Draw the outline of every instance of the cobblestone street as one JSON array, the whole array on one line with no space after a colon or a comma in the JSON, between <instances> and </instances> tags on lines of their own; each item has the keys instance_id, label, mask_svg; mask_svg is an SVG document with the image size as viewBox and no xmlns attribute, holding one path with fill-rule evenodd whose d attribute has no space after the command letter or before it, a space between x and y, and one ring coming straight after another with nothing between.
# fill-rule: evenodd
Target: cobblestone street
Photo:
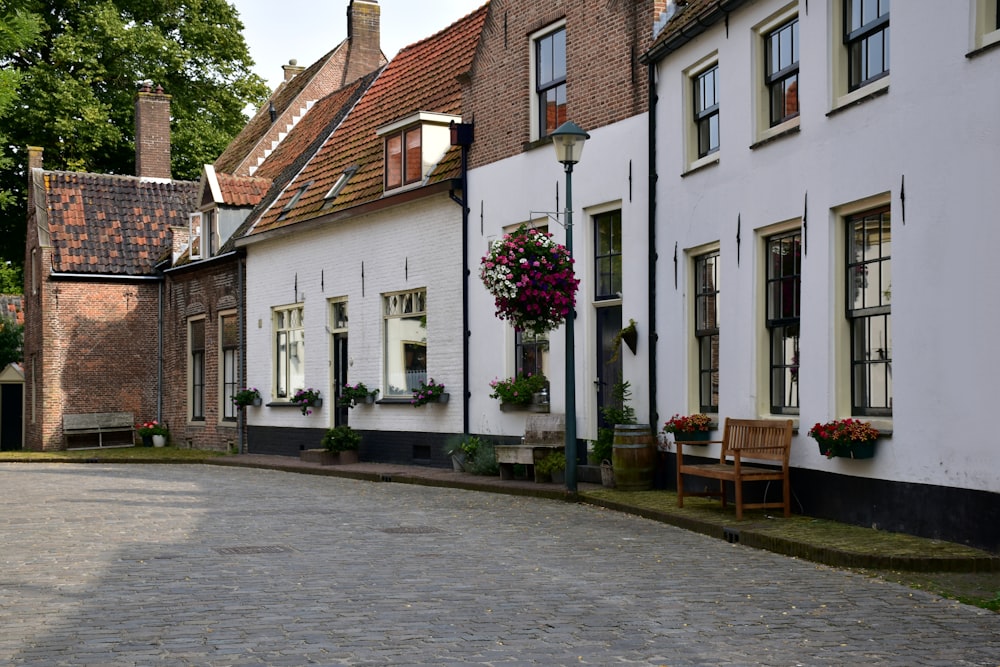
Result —
<instances>
[{"instance_id":1,"label":"cobblestone street","mask_svg":"<svg viewBox=\"0 0 1000 667\"><path fill-rule=\"evenodd\" d=\"M0 665L76 665L620 665L1000 665L1000 615L855 574L736 545L609 510L551 500L389 483L375 483L264 470L195 465L0 464L0 563Z\"/></svg>"}]
</instances>

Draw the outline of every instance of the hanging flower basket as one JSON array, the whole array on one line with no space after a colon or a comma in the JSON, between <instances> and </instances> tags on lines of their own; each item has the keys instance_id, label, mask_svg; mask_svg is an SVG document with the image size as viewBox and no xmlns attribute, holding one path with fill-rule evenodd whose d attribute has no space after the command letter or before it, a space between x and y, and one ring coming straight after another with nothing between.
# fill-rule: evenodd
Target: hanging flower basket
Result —
<instances>
[{"instance_id":1,"label":"hanging flower basket","mask_svg":"<svg viewBox=\"0 0 1000 667\"><path fill-rule=\"evenodd\" d=\"M565 247L553 241L551 234L523 226L492 243L489 252L481 259L480 278L495 300L496 314L499 319L510 321L516 330L543 333L559 326L573 310L579 282L573 274L573 260Z\"/></svg>"}]
</instances>

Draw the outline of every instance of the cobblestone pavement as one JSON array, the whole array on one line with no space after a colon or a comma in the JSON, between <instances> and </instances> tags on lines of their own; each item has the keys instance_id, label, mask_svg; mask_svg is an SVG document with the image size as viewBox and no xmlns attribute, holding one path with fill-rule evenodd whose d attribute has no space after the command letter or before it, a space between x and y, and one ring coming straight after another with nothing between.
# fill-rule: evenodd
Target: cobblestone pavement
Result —
<instances>
[{"instance_id":1,"label":"cobblestone pavement","mask_svg":"<svg viewBox=\"0 0 1000 667\"><path fill-rule=\"evenodd\" d=\"M1000 615L850 573L736 545L609 510L548 500L388 483L375 483L264 470L194 465L0 464L0 664L9 665L456 665L1000 665Z\"/></svg>"}]
</instances>

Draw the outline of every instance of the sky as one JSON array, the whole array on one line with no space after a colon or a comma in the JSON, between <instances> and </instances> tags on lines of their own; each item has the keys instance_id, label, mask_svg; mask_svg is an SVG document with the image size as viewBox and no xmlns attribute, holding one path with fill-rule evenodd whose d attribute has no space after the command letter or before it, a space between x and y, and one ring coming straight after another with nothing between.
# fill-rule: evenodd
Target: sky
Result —
<instances>
[{"instance_id":1,"label":"sky","mask_svg":"<svg viewBox=\"0 0 1000 667\"><path fill-rule=\"evenodd\" d=\"M245 27L243 32L251 57L255 63L253 71L265 79L272 90L283 80L282 66L295 58L300 66L307 67L346 38L346 11L350 0L229 0L236 8ZM382 50L390 60L404 47L433 35L484 4L487 0L379 0Z\"/></svg>"}]
</instances>

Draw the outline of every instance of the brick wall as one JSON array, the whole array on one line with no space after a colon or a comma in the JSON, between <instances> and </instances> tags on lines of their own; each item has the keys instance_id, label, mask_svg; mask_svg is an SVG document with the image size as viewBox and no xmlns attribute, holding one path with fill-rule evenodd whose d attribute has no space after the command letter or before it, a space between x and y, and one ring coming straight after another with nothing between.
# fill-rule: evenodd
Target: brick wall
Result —
<instances>
[{"instance_id":1,"label":"brick wall","mask_svg":"<svg viewBox=\"0 0 1000 667\"><path fill-rule=\"evenodd\" d=\"M164 419L169 423L173 444L199 449L225 451L237 443L237 422L224 420L221 387L220 312L238 313L238 259L234 256L230 261L214 262L209 265L170 273L166 285L166 308L164 330ZM205 413L203 421L190 421L188 322L195 317L205 317Z\"/></svg>"},{"instance_id":2,"label":"brick wall","mask_svg":"<svg viewBox=\"0 0 1000 667\"><path fill-rule=\"evenodd\" d=\"M162 88L158 87L153 92L148 85L143 87L137 95L135 106L136 143L136 175L140 177L171 179L170 118L170 96L163 94Z\"/></svg>"},{"instance_id":3,"label":"brick wall","mask_svg":"<svg viewBox=\"0 0 1000 667\"><path fill-rule=\"evenodd\" d=\"M62 431L62 415L99 412L132 412L137 420L156 418L157 366L156 344L158 285L154 282L85 282L44 280L38 294L29 298L26 333L26 397L27 401L26 448L34 450L59 450L65 447ZM44 260L49 250L43 249Z\"/></svg>"},{"instance_id":4,"label":"brick wall","mask_svg":"<svg viewBox=\"0 0 1000 667\"><path fill-rule=\"evenodd\" d=\"M536 2L525 0L493 0L469 81L464 92L463 116L476 121L476 141L470 152L470 168L482 166L523 152L531 137L530 103L532 94L530 64L531 34L562 19L566 21L567 47L567 117L588 131L647 111L646 70L636 60L652 42L652 24L656 13L654 0L637 0L633 2L610 2L603 0Z\"/></svg>"}]
</instances>

